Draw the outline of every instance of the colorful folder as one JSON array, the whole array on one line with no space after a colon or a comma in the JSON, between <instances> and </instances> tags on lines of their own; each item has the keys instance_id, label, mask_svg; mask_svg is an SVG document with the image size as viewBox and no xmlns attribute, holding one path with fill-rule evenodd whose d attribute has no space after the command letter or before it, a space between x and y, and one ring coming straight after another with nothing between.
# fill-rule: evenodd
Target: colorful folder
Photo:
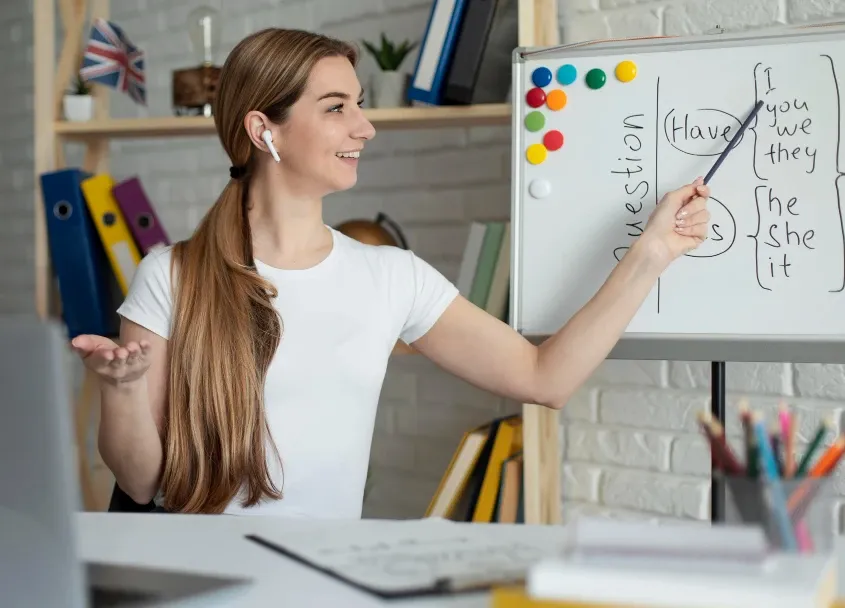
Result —
<instances>
[{"instance_id":1,"label":"colorful folder","mask_svg":"<svg viewBox=\"0 0 845 608\"><path fill-rule=\"evenodd\" d=\"M144 256L157 246L170 244L169 239L158 217L137 176L133 176L115 185L112 191L115 199L123 214L129 229L139 249L142 256Z\"/></svg>"},{"instance_id":2,"label":"colorful folder","mask_svg":"<svg viewBox=\"0 0 845 608\"><path fill-rule=\"evenodd\" d=\"M40 174L40 181L45 212L47 233L51 263L57 278L62 305L62 314L70 339L82 334L95 334L105 336L115 336L119 330L119 320L111 290L111 272L110 265L82 193L81 184L89 175L76 168L69 168Z\"/></svg>"},{"instance_id":3,"label":"colorful folder","mask_svg":"<svg viewBox=\"0 0 845 608\"><path fill-rule=\"evenodd\" d=\"M82 181L82 189L89 209L112 268L124 296L127 293L136 269L141 260L141 256L128 227L127 223L112 193L114 182L109 174L99 174Z\"/></svg>"}]
</instances>

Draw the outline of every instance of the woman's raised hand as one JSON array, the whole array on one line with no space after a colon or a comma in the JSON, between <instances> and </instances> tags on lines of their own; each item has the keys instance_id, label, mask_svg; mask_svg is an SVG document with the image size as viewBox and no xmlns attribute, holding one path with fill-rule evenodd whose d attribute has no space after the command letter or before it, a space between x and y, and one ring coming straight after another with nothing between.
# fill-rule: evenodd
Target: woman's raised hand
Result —
<instances>
[{"instance_id":1,"label":"woman's raised hand","mask_svg":"<svg viewBox=\"0 0 845 608\"><path fill-rule=\"evenodd\" d=\"M667 263L697 248L708 237L710 214L707 208L707 200L710 194L709 187L703 184L703 178L698 178L693 182L665 194L651 215L644 233L640 237L657 244L662 254L667 255Z\"/></svg>"},{"instance_id":2,"label":"woman's raised hand","mask_svg":"<svg viewBox=\"0 0 845 608\"><path fill-rule=\"evenodd\" d=\"M129 342L125 346L121 346L109 339L101 336L85 334L75 337L71 342L72 347L79 355L86 367L94 372L107 381L115 384L131 382L140 379L146 372L150 365L149 355L151 346L147 341L135 342Z\"/></svg>"}]
</instances>

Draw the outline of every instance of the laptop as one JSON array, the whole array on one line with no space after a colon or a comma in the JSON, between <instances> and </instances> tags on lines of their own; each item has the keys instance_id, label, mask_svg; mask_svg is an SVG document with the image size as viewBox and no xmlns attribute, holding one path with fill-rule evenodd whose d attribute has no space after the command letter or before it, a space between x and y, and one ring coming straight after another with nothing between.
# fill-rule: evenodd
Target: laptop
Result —
<instances>
[{"instance_id":1,"label":"laptop","mask_svg":"<svg viewBox=\"0 0 845 608\"><path fill-rule=\"evenodd\" d=\"M66 367L67 339L60 325L27 317L0 316L0 565L1 604L8 607L79 608L159 606L174 603L195 603L202 606L208 594L240 589L248 580L113 564L83 562L79 557L74 517L81 505L71 418L73 397ZM148 517L164 517L152 512Z\"/></svg>"}]
</instances>

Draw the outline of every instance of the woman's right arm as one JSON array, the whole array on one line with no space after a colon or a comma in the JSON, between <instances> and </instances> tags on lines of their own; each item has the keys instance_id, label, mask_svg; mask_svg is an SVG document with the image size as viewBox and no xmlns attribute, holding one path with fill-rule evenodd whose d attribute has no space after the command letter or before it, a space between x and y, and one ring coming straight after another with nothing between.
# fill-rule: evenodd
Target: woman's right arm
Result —
<instances>
[{"instance_id":1,"label":"woman's right arm","mask_svg":"<svg viewBox=\"0 0 845 608\"><path fill-rule=\"evenodd\" d=\"M164 419L168 378L168 340L129 320L121 318L120 344L137 346L145 343L149 345L146 355L150 367L140 377L131 379L117 379L100 375L101 413L98 440L99 451L104 462L112 472L118 485L137 503L144 504L153 499L158 491L162 471L163 455L162 432ZM116 358L131 357L131 352L123 346L115 351Z\"/></svg>"}]
</instances>

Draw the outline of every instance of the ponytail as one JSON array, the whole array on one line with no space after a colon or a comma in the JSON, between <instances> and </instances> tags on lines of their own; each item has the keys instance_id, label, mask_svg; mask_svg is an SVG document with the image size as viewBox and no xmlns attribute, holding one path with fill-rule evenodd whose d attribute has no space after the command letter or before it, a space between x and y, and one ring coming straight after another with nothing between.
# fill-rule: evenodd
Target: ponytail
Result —
<instances>
[{"instance_id":1,"label":"ponytail","mask_svg":"<svg viewBox=\"0 0 845 608\"><path fill-rule=\"evenodd\" d=\"M282 323L271 301L277 294L274 286L256 274L247 206L248 180L232 178L190 239L173 246L174 302L170 347L169 402L164 431L164 465L161 487L165 508L180 513L221 513L243 487L243 506L255 505L263 498L279 499L282 491L274 485L267 463L266 449L270 448L279 457L266 425L264 405L264 380L281 337Z\"/></svg>"}]
</instances>

